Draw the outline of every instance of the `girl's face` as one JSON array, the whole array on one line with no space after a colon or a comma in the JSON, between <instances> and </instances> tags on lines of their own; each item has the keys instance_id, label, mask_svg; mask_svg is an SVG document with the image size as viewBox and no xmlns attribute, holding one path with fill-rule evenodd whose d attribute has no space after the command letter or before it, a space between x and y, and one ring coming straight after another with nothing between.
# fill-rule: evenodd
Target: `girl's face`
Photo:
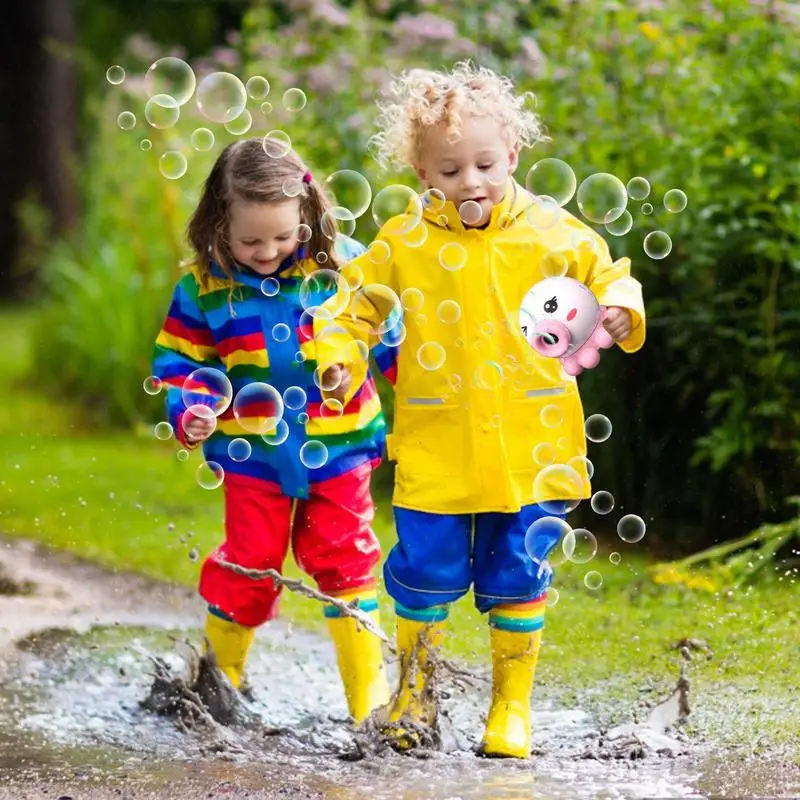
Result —
<instances>
[{"instance_id":1,"label":"girl's face","mask_svg":"<svg viewBox=\"0 0 800 800\"><path fill-rule=\"evenodd\" d=\"M469 219L469 227L480 227L488 223L493 207L501 201L504 195L507 177L517 168L517 150L509 146L500 123L490 117L468 114L463 117L460 137L456 141L448 142L445 123L439 123L430 127L424 134L417 173L428 186L438 189L458 208L468 200L477 202L481 210L480 219Z\"/></svg>"},{"instance_id":2,"label":"girl's face","mask_svg":"<svg viewBox=\"0 0 800 800\"><path fill-rule=\"evenodd\" d=\"M292 254L298 246L298 228L301 223L299 201L296 197L283 202L275 203L245 201L238 199L233 201L230 208L229 235L230 249L235 261L261 275L268 276L276 271L284 259Z\"/></svg>"}]
</instances>

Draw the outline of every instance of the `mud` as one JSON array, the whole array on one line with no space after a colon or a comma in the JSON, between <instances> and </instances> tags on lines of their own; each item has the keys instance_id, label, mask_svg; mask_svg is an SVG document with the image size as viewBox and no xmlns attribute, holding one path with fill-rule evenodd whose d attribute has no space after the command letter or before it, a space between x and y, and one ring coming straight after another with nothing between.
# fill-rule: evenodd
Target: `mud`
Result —
<instances>
[{"instance_id":1,"label":"mud","mask_svg":"<svg viewBox=\"0 0 800 800\"><path fill-rule=\"evenodd\" d=\"M0 594L0 798L269 798L334 798L341 800L396 798L535 798L551 799L728 796L788 797L800 794L800 770L790 760L719 751L711 744L691 741L680 733L661 733L678 747L666 756L644 745L633 754L615 746L613 735L580 709L558 707L550 698L534 695L535 754L530 762L485 760L475 755L488 697L484 680L466 688L453 683L444 704L452 738L448 753L430 750L406 756L372 746L370 737L355 733L349 725L330 642L279 621L260 630L249 669L255 696L246 709L259 724L241 726L199 725L181 730L173 720L140 707L154 681L155 656L176 671L184 668L178 639L195 640L205 612L193 592L156 584L135 576L111 574L61 555L42 553L26 543L0 541L0 566L17 585L29 584L27 594ZM621 742L642 736L642 727L616 731ZM680 706L679 697L659 713L662 724Z\"/></svg>"}]
</instances>

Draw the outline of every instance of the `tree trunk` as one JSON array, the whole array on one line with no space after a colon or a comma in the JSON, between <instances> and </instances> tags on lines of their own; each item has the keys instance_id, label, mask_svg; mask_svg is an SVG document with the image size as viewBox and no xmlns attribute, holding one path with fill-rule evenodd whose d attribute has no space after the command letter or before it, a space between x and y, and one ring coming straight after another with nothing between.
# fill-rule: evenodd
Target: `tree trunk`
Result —
<instances>
[{"instance_id":1,"label":"tree trunk","mask_svg":"<svg viewBox=\"0 0 800 800\"><path fill-rule=\"evenodd\" d=\"M77 200L70 162L74 151L77 119L76 98L76 70L72 58L75 39L74 0L27 0L5 6L0 33L0 228L0 299L24 296L35 277L37 245L47 245L54 235L73 225L77 216ZM50 217L39 242L30 241L20 226L18 204L25 198L38 199Z\"/></svg>"}]
</instances>

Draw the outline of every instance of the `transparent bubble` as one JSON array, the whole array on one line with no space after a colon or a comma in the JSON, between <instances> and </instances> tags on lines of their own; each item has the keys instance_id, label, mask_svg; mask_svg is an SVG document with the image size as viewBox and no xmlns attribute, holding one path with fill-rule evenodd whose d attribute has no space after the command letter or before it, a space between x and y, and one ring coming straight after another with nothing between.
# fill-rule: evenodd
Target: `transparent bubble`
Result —
<instances>
[{"instance_id":1,"label":"transparent bubble","mask_svg":"<svg viewBox=\"0 0 800 800\"><path fill-rule=\"evenodd\" d=\"M671 239L667 233L662 231L652 231L645 237L643 245L645 253L651 258L655 260L660 260L668 256L672 249L672 243Z\"/></svg>"},{"instance_id":2,"label":"transparent bubble","mask_svg":"<svg viewBox=\"0 0 800 800\"><path fill-rule=\"evenodd\" d=\"M243 135L251 129L253 120L251 114L247 109L243 109L239 115L225 124L224 126L227 131L233 135L239 136Z\"/></svg>"},{"instance_id":3,"label":"transparent bubble","mask_svg":"<svg viewBox=\"0 0 800 800\"><path fill-rule=\"evenodd\" d=\"M320 220L320 226L324 236L332 241L341 235L348 236L352 236L355 230L356 224L356 219L349 210L341 206L334 206L322 213Z\"/></svg>"},{"instance_id":4,"label":"transparent bubble","mask_svg":"<svg viewBox=\"0 0 800 800\"><path fill-rule=\"evenodd\" d=\"M462 245L456 242L451 242L442 246L439 251L439 262L447 271L456 271L463 268L467 262L467 251Z\"/></svg>"},{"instance_id":5,"label":"transparent bubble","mask_svg":"<svg viewBox=\"0 0 800 800\"><path fill-rule=\"evenodd\" d=\"M294 87L286 90L283 95L283 104L286 109L292 113L296 113L302 110L307 105L307 98L305 93L299 88Z\"/></svg>"},{"instance_id":6,"label":"transparent bubble","mask_svg":"<svg viewBox=\"0 0 800 800\"><path fill-rule=\"evenodd\" d=\"M504 382L504 374L502 366L494 361L486 361L478 365L475 370L473 376L475 386L480 389L487 390L494 390L499 388Z\"/></svg>"},{"instance_id":7,"label":"transparent bubble","mask_svg":"<svg viewBox=\"0 0 800 800\"><path fill-rule=\"evenodd\" d=\"M583 181L578 189L577 198L578 207L582 215L587 219L598 224L608 224L621 216L627 205L627 195L625 186L620 180L610 173L597 173L590 176Z\"/></svg>"},{"instance_id":8,"label":"transparent bubble","mask_svg":"<svg viewBox=\"0 0 800 800\"><path fill-rule=\"evenodd\" d=\"M559 592L555 587L551 586L547 588L546 606L551 607L556 606L558 602L560 597Z\"/></svg>"},{"instance_id":9,"label":"transparent bubble","mask_svg":"<svg viewBox=\"0 0 800 800\"><path fill-rule=\"evenodd\" d=\"M424 306L424 295L420 289L412 287L410 287L403 290L400 296L400 299L403 307L406 311L413 312L418 311Z\"/></svg>"},{"instance_id":10,"label":"transparent bubble","mask_svg":"<svg viewBox=\"0 0 800 800\"><path fill-rule=\"evenodd\" d=\"M262 140L262 145L265 152L270 158L281 158L287 155L291 150L292 145L290 137L282 130L275 129L267 133Z\"/></svg>"},{"instance_id":11,"label":"transparent bubble","mask_svg":"<svg viewBox=\"0 0 800 800\"><path fill-rule=\"evenodd\" d=\"M189 458L189 452L185 449L182 448L177 451L176 456L177 460L181 462L186 462Z\"/></svg>"},{"instance_id":12,"label":"transparent bubble","mask_svg":"<svg viewBox=\"0 0 800 800\"><path fill-rule=\"evenodd\" d=\"M226 411L230 405L233 395L233 390L230 380L222 371L211 367L204 367L196 370L188 375L182 387L182 400L186 408L196 405L205 406L209 408L213 416L218 416Z\"/></svg>"},{"instance_id":13,"label":"transparent bubble","mask_svg":"<svg viewBox=\"0 0 800 800\"><path fill-rule=\"evenodd\" d=\"M540 263L540 267L543 278L556 278L565 276L569 268L569 263L564 253L554 252L548 254L543 257Z\"/></svg>"},{"instance_id":14,"label":"transparent bubble","mask_svg":"<svg viewBox=\"0 0 800 800\"><path fill-rule=\"evenodd\" d=\"M621 561L621 557L620 553L616 552L609 553L609 559L610 563L614 565L618 565Z\"/></svg>"},{"instance_id":15,"label":"transparent bubble","mask_svg":"<svg viewBox=\"0 0 800 800\"><path fill-rule=\"evenodd\" d=\"M603 583L602 575L597 570L589 570L584 577L584 583L587 588L591 590L596 590L600 589Z\"/></svg>"},{"instance_id":16,"label":"transparent bubble","mask_svg":"<svg viewBox=\"0 0 800 800\"><path fill-rule=\"evenodd\" d=\"M420 247L427 241L428 235L428 226L423 222L401 237L404 244L410 247Z\"/></svg>"},{"instance_id":17,"label":"transparent bubble","mask_svg":"<svg viewBox=\"0 0 800 800\"><path fill-rule=\"evenodd\" d=\"M526 210L526 217L531 226L539 230L546 230L552 228L561 218L563 213L561 208L553 198L546 195L541 195L533 198L533 202Z\"/></svg>"},{"instance_id":18,"label":"transparent bubble","mask_svg":"<svg viewBox=\"0 0 800 800\"><path fill-rule=\"evenodd\" d=\"M448 379L448 383L453 392L458 392L462 389L463 385L462 379L460 375L456 373L450 375Z\"/></svg>"},{"instance_id":19,"label":"transparent bubble","mask_svg":"<svg viewBox=\"0 0 800 800\"><path fill-rule=\"evenodd\" d=\"M119 85L125 80L126 74L124 68L118 65L110 66L106 71L106 78L109 83L113 85Z\"/></svg>"},{"instance_id":20,"label":"transparent bubble","mask_svg":"<svg viewBox=\"0 0 800 800\"><path fill-rule=\"evenodd\" d=\"M284 410L283 400L278 390L269 384L262 382L253 382L240 389L233 401L233 413L242 428L251 433L264 434L274 429L283 416Z\"/></svg>"},{"instance_id":21,"label":"transparent bubble","mask_svg":"<svg viewBox=\"0 0 800 800\"><path fill-rule=\"evenodd\" d=\"M278 294L280 290L280 283L275 277L266 277L261 283L261 290L264 295L268 297L272 297Z\"/></svg>"},{"instance_id":22,"label":"transparent bubble","mask_svg":"<svg viewBox=\"0 0 800 800\"><path fill-rule=\"evenodd\" d=\"M322 442L314 440L309 440L301 446L299 453L301 463L309 469L317 469L323 466L327 462L328 456L328 452L327 448Z\"/></svg>"},{"instance_id":23,"label":"transparent bubble","mask_svg":"<svg viewBox=\"0 0 800 800\"><path fill-rule=\"evenodd\" d=\"M439 213L444 207L446 202L446 198L443 192L435 188L428 188L422 195L421 200L424 207L433 213Z\"/></svg>"},{"instance_id":24,"label":"transparent bubble","mask_svg":"<svg viewBox=\"0 0 800 800\"><path fill-rule=\"evenodd\" d=\"M333 198L336 204L348 210L353 217L357 218L363 215L369 207L372 197L372 189L367 179L359 172L344 168L333 173L325 179L323 186Z\"/></svg>"},{"instance_id":25,"label":"transparent bubble","mask_svg":"<svg viewBox=\"0 0 800 800\"><path fill-rule=\"evenodd\" d=\"M423 343L418 349L417 354L417 361L423 369L433 371L439 369L444 363L446 359L446 352L443 346L437 342L432 341Z\"/></svg>"},{"instance_id":26,"label":"transparent bubble","mask_svg":"<svg viewBox=\"0 0 800 800\"><path fill-rule=\"evenodd\" d=\"M423 313L419 313L414 315L413 319L417 326L421 328L425 326L427 322L427 316Z\"/></svg>"},{"instance_id":27,"label":"transparent bubble","mask_svg":"<svg viewBox=\"0 0 800 800\"><path fill-rule=\"evenodd\" d=\"M253 76L247 80L245 87L247 95L252 99L257 100L262 100L270 93L270 84L268 80L261 76Z\"/></svg>"},{"instance_id":28,"label":"transparent bubble","mask_svg":"<svg viewBox=\"0 0 800 800\"><path fill-rule=\"evenodd\" d=\"M392 289L382 284L367 284L351 294L350 312L357 318L373 319L377 313L378 321L372 332L377 335L390 331L402 321L403 314L400 299Z\"/></svg>"},{"instance_id":29,"label":"transparent bubble","mask_svg":"<svg viewBox=\"0 0 800 800\"><path fill-rule=\"evenodd\" d=\"M320 408L320 416L324 418L329 417L338 417L342 415L344 408L342 402L335 398L327 398L322 401Z\"/></svg>"},{"instance_id":30,"label":"transparent bubble","mask_svg":"<svg viewBox=\"0 0 800 800\"><path fill-rule=\"evenodd\" d=\"M545 516L534 521L526 531L524 539L525 549L530 558L540 564L547 559L554 548L568 536L572 528L563 520L554 516Z\"/></svg>"},{"instance_id":31,"label":"transparent bubble","mask_svg":"<svg viewBox=\"0 0 800 800\"><path fill-rule=\"evenodd\" d=\"M197 548L191 548L188 553L188 557L190 561L197 561L199 557L199 552Z\"/></svg>"},{"instance_id":32,"label":"transparent bubble","mask_svg":"<svg viewBox=\"0 0 800 800\"><path fill-rule=\"evenodd\" d=\"M380 334L379 337L380 341L385 345L391 347L398 347L406 339L407 331L406 326L401 322L389 331Z\"/></svg>"},{"instance_id":33,"label":"transparent bubble","mask_svg":"<svg viewBox=\"0 0 800 800\"><path fill-rule=\"evenodd\" d=\"M297 423L304 426L308 422L309 416L306 412L299 412L296 418Z\"/></svg>"},{"instance_id":34,"label":"transparent bubble","mask_svg":"<svg viewBox=\"0 0 800 800\"><path fill-rule=\"evenodd\" d=\"M642 540L646 531L646 525L643 519L637 515L633 514L624 515L618 522L617 527L617 533L622 540L628 543L636 543Z\"/></svg>"},{"instance_id":35,"label":"transparent bubble","mask_svg":"<svg viewBox=\"0 0 800 800\"><path fill-rule=\"evenodd\" d=\"M321 251L316 254L315 259L319 264L323 264L327 262L329 256L323 251Z\"/></svg>"},{"instance_id":36,"label":"transparent bubble","mask_svg":"<svg viewBox=\"0 0 800 800\"><path fill-rule=\"evenodd\" d=\"M332 318L342 313L347 307L350 301L351 292L348 282L339 272L329 269L319 269L306 276L300 287L299 298L302 305L313 318L321 317ZM324 302L326 307L321 307Z\"/></svg>"},{"instance_id":37,"label":"transparent bubble","mask_svg":"<svg viewBox=\"0 0 800 800\"><path fill-rule=\"evenodd\" d=\"M291 410L298 410L304 407L307 401L307 395L303 388L297 386L293 386L286 389L283 395L284 405Z\"/></svg>"},{"instance_id":38,"label":"transparent bubble","mask_svg":"<svg viewBox=\"0 0 800 800\"><path fill-rule=\"evenodd\" d=\"M613 510L615 503L614 497L610 492L603 490L594 493L590 502L591 507L594 512L601 515L605 515L609 513Z\"/></svg>"},{"instance_id":39,"label":"transparent bubble","mask_svg":"<svg viewBox=\"0 0 800 800\"><path fill-rule=\"evenodd\" d=\"M231 459L236 462L244 462L249 458L252 452L252 447L249 441L243 438L236 438L231 440L228 446L228 454Z\"/></svg>"},{"instance_id":40,"label":"transparent bubble","mask_svg":"<svg viewBox=\"0 0 800 800\"><path fill-rule=\"evenodd\" d=\"M223 72L214 72L203 78L197 88L196 100L199 111L206 119L223 124L229 122L239 116L245 108L247 100L247 94L245 88L240 79L231 73Z\"/></svg>"},{"instance_id":41,"label":"transparent bubble","mask_svg":"<svg viewBox=\"0 0 800 800\"><path fill-rule=\"evenodd\" d=\"M158 95L169 95L181 106L188 102L194 92L196 85L196 78L190 65L178 57L163 57L152 64L145 75L145 82L148 95L152 97Z\"/></svg>"},{"instance_id":42,"label":"transparent bubble","mask_svg":"<svg viewBox=\"0 0 800 800\"><path fill-rule=\"evenodd\" d=\"M612 425L610 420L605 415L599 414L594 414L586 418L584 427L586 438L593 442L598 443L604 442L610 438L612 431Z\"/></svg>"},{"instance_id":43,"label":"transparent bubble","mask_svg":"<svg viewBox=\"0 0 800 800\"><path fill-rule=\"evenodd\" d=\"M584 528L578 528L571 531L565 538L563 548L567 560L577 564L585 564L592 560L596 555L598 548L596 537L588 530Z\"/></svg>"},{"instance_id":44,"label":"transparent bubble","mask_svg":"<svg viewBox=\"0 0 800 800\"><path fill-rule=\"evenodd\" d=\"M440 321L446 324L452 324L457 322L461 316L461 307L456 301L450 300L445 300L440 302L437 308L437 315Z\"/></svg>"},{"instance_id":45,"label":"transparent bubble","mask_svg":"<svg viewBox=\"0 0 800 800\"><path fill-rule=\"evenodd\" d=\"M300 223L294 233L300 243L305 243L311 239L312 233L311 227L304 223Z\"/></svg>"},{"instance_id":46,"label":"transparent bubble","mask_svg":"<svg viewBox=\"0 0 800 800\"><path fill-rule=\"evenodd\" d=\"M394 184L381 189L374 198L372 204L372 213L374 221L379 228L386 226L389 232L398 235L403 235L408 233L420 223L423 209L420 196L409 187L399 184Z\"/></svg>"},{"instance_id":47,"label":"transparent bubble","mask_svg":"<svg viewBox=\"0 0 800 800\"><path fill-rule=\"evenodd\" d=\"M649 181L643 177L636 176L630 179L628 182L626 187L628 195L632 200L641 201L645 199L649 196L651 189Z\"/></svg>"},{"instance_id":48,"label":"transparent bubble","mask_svg":"<svg viewBox=\"0 0 800 800\"><path fill-rule=\"evenodd\" d=\"M288 425L284 419L281 419L276 426L275 429L264 434L261 437L264 442L270 445L277 446L285 442L289 435L289 429Z\"/></svg>"},{"instance_id":49,"label":"transparent bubble","mask_svg":"<svg viewBox=\"0 0 800 800\"><path fill-rule=\"evenodd\" d=\"M483 207L476 201L472 200L468 200L460 204L458 208L459 215L462 221L466 225L475 225L479 223L483 216Z\"/></svg>"},{"instance_id":50,"label":"transparent bubble","mask_svg":"<svg viewBox=\"0 0 800 800\"><path fill-rule=\"evenodd\" d=\"M221 486L224 480L224 471L221 465L214 461L208 461L199 465L196 471L196 479L198 484L205 489L212 490Z\"/></svg>"},{"instance_id":51,"label":"transparent bubble","mask_svg":"<svg viewBox=\"0 0 800 800\"><path fill-rule=\"evenodd\" d=\"M261 113L266 116L273 111L273 107L271 102L267 101L261 104L260 109Z\"/></svg>"},{"instance_id":52,"label":"transparent bubble","mask_svg":"<svg viewBox=\"0 0 800 800\"><path fill-rule=\"evenodd\" d=\"M612 235L619 236L625 235L632 229L633 223L633 218L629 211L626 209L617 217L612 222L606 223L605 228L608 233Z\"/></svg>"},{"instance_id":53,"label":"transparent bubble","mask_svg":"<svg viewBox=\"0 0 800 800\"><path fill-rule=\"evenodd\" d=\"M186 172L188 168L188 163L186 158L181 152L174 150L164 152L159 160L159 170L164 177L172 180L176 180L182 177Z\"/></svg>"},{"instance_id":54,"label":"transparent bubble","mask_svg":"<svg viewBox=\"0 0 800 800\"><path fill-rule=\"evenodd\" d=\"M117 124L120 129L125 130L130 130L134 128L136 124L136 117L131 111L122 111L117 117Z\"/></svg>"},{"instance_id":55,"label":"transparent bubble","mask_svg":"<svg viewBox=\"0 0 800 800\"><path fill-rule=\"evenodd\" d=\"M215 145L215 137L213 132L209 128L201 127L194 130L191 135L190 140L192 146L195 150L203 152L209 151Z\"/></svg>"},{"instance_id":56,"label":"transparent bubble","mask_svg":"<svg viewBox=\"0 0 800 800\"><path fill-rule=\"evenodd\" d=\"M641 205L640 211L645 215L649 215L653 213L654 208L652 204L648 202L646 202Z\"/></svg>"},{"instance_id":57,"label":"transparent bubble","mask_svg":"<svg viewBox=\"0 0 800 800\"><path fill-rule=\"evenodd\" d=\"M149 125L157 129L166 129L172 127L178 120L180 116L180 107L175 98L165 94L158 94L146 100L145 109L145 118Z\"/></svg>"},{"instance_id":58,"label":"transparent bubble","mask_svg":"<svg viewBox=\"0 0 800 800\"><path fill-rule=\"evenodd\" d=\"M156 376L148 376L143 382L143 390L149 395L156 395L161 392L163 385L162 380Z\"/></svg>"},{"instance_id":59,"label":"transparent bubble","mask_svg":"<svg viewBox=\"0 0 800 800\"><path fill-rule=\"evenodd\" d=\"M556 456L556 450L552 443L546 442L540 442L533 449L533 459L535 463L541 467L546 467L555 462Z\"/></svg>"},{"instance_id":60,"label":"transparent bubble","mask_svg":"<svg viewBox=\"0 0 800 800\"><path fill-rule=\"evenodd\" d=\"M559 426L563 423L563 412L559 405L552 404L548 404L541 409L540 415L540 419L543 425L548 428L555 428Z\"/></svg>"},{"instance_id":61,"label":"transparent bubble","mask_svg":"<svg viewBox=\"0 0 800 800\"><path fill-rule=\"evenodd\" d=\"M545 467L538 472L533 483L533 498L547 513L554 514L568 513L576 508L580 503L580 496L586 493L586 487L583 478L575 469L566 464L552 464ZM574 499L560 499L570 497Z\"/></svg>"},{"instance_id":62,"label":"transparent bubble","mask_svg":"<svg viewBox=\"0 0 800 800\"><path fill-rule=\"evenodd\" d=\"M164 421L160 421L154 427L154 436L158 439L164 441L170 439L173 435L173 429L171 423Z\"/></svg>"},{"instance_id":63,"label":"transparent bubble","mask_svg":"<svg viewBox=\"0 0 800 800\"><path fill-rule=\"evenodd\" d=\"M291 332L289 326L284 323L278 323L272 327L272 336L273 340L279 343L286 342L290 337Z\"/></svg>"},{"instance_id":64,"label":"transparent bubble","mask_svg":"<svg viewBox=\"0 0 800 800\"><path fill-rule=\"evenodd\" d=\"M386 262L391 256L391 247L384 241L375 241L368 247L367 252L368 256L371 262L375 264L381 264Z\"/></svg>"},{"instance_id":65,"label":"transparent bubble","mask_svg":"<svg viewBox=\"0 0 800 800\"><path fill-rule=\"evenodd\" d=\"M139 144L140 149L146 152L152 149L152 141L144 137Z\"/></svg>"},{"instance_id":66,"label":"transparent bubble","mask_svg":"<svg viewBox=\"0 0 800 800\"><path fill-rule=\"evenodd\" d=\"M577 185L577 179L571 167L565 162L556 158L544 158L535 163L527 173L525 181L526 189L534 195L545 195L552 198L559 206L563 206L571 200L575 193Z\"/></svg>"},{"instance_id":67,"label":"transparent bubble","mask_svg":"<svg viewBox=\"0 0 800 800\"><path fill-rule=\"evenodd\" d=\"M663 202L665 209L672 214L679 213L685 209L688 201L685 193L679 189L670 189L665 194Z\"/></svg>"}]
</instances>

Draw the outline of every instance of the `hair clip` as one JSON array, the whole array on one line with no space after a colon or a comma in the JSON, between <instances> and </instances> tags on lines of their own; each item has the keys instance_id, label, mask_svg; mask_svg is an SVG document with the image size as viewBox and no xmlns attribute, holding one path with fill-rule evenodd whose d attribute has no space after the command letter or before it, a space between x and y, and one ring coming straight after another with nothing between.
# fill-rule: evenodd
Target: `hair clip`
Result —
<instances>
[{"instance_id":1,"label":"hair clip","mask_svg":"<svg viewBox=\"0 0 800 800\"><path fill-rule=\"evenodd\" d=\"M303 176L302 181L307 184L310 184L312 180L312 175L310 172L306 172Z\"/></svg>"}]
</instances>

